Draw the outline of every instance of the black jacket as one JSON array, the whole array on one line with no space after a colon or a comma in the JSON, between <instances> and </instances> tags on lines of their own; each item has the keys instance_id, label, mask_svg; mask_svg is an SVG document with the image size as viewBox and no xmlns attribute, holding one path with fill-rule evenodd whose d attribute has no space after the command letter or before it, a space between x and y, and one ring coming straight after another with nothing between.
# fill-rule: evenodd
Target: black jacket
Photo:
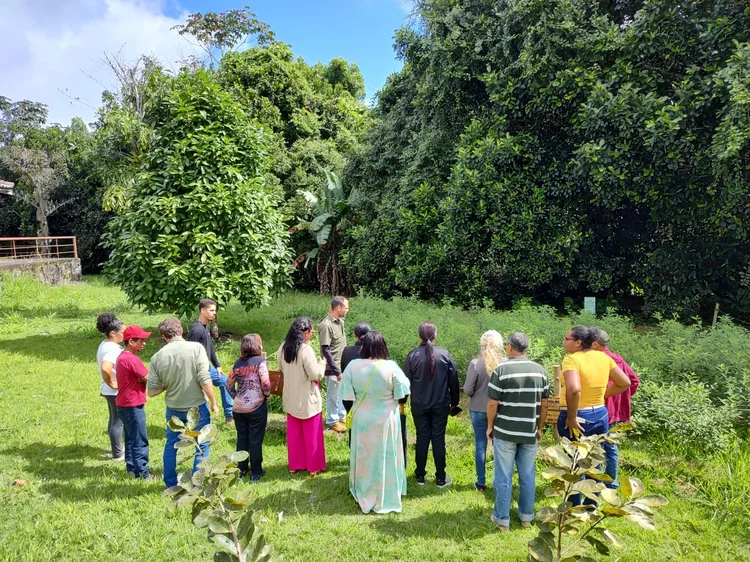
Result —
<instances>
[{"instance_id":1,"label":"black jacket","mask_svg":"<svg viewBox=\"0 0 750 562\"><path fill-rule=\"evenodd\" d=\"M358 341L352 346L348 346L343 350L341 362L341 373L345 370L349 363L355 359L361 358L360 354L362 346L362 342Z\"/></svg>"},{"instance_id":2,"label":"black jacket","mask_svg":"<svg viewBox=\"0 0 750 562\"><path fill-rule=\"evenodd\" d=\"M448 351L441 347L433 345L433 350L435 363L433 378L429 376L426 352L427 344L422 344L410 352L406 359L403 370L411 384L411 402L413 410L422 410L438 406L456 406L459 402L459 383L456 363Z\"/></svg>"}]
</instances>

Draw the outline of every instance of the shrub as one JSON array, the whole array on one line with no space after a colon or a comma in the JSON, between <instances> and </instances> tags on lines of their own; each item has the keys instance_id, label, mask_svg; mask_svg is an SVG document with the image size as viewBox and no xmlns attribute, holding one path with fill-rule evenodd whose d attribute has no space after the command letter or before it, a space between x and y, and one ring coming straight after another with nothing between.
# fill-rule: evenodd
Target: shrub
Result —
<instances>
[{"instance_id":1,"label":"shrub","mask_svg":"<svg viewBox=\"0 0 750 562\"><path fill-rule=\"evenodd\" d=\"M634 398L634 420L642 435L656 438L664 436L677 437L699 450L716 449L725 449L730 446L734 433L733 423L735 408L729 404L716 404L710 400L710 392L706 385L697 381L688 381L678 384L644 384Z\"/></svg>"}]
</instances>

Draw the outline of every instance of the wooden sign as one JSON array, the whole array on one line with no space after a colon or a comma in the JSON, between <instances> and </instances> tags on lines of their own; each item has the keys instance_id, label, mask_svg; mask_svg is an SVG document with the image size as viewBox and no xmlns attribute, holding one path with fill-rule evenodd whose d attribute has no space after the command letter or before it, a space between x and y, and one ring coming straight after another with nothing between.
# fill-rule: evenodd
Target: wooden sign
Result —
<instances>
[{"instance_id":1,"label":"wooden sign","mask_svg":"<svg viewBox=\"0 0 750 562\"><path fill-rule=\"evenodd\" d=\"M558 365L554 365L554 376L551 395L548 401L548 406L546 419L544 421L545 424L551 424L555 425L559 416L560 408L561 382L561 367Z\"/></svg>"}]
</instances>

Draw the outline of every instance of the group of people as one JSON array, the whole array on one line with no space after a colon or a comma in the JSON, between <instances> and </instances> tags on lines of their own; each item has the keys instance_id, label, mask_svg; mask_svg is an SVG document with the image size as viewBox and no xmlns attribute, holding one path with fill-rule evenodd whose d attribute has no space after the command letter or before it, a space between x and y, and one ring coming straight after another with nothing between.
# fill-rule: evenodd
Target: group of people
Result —
<instances>
[{"instance_id":1,"label":"group of people","mask_svg":"<svg viewBox=\"0 0 750 562\"><path fill-rule=\"evenodd\" d=\"M326 469L324 430L350 434L349 490L364 513L400 512L406 489L406 405L409 401L416 434L414 479L419 486L426 484L428 452L432 449L437 487L446 487L452 482L446 471L445 435L449 416L459 414L460 387L456 362L447 350L437 345L437 327L425 321L418 328L419 345L408 353L403 368L391 359L384 336L362 321L354 327L355 342L348 347L345 320L350 307L346 297L335 297L325 318L318 323L320 358L310 343L316 331L312 317L296 317L277 352L277 365L283 377L282 403L287 423L288 470L294 474L305 470L312 478ZM266 431L271 380L262 340L258 334L246 334L241 341L239 358L225 376L217 359L208 325L216 316L216 303L206 298L199 303L199 317L184 341L179 320L170 317L159 324L159 333L166 344L152 358L148 369L138 357L151 333L137 326L126 327L109 312L98 317L97 327L105 336L97 354L101 379L101 392L109 405L109 430L113 458L125 459L127 471L139 478L149 478L147 437L143 409L147 397L165 393L167 423L173 415L185 421L190 408L197 407L201 416L196 430L211 422L209 410L219 414L213 386L221 388L225 419L237 429L237 449L249 452L249 459L239 464L240 474L254 482L264 477L262 446ZM499 332L488 331L481 336L478 355L469 365L463 392L469 396L469 411L475 437L476 490L486 491L486 452L489 440L493 445L495 506L490 519L503 531L509 529L512 477L515 464L519 477L518 516L525 527L534 517L536 447L542 433L549 395L549 382L546 370L526 357L530 339L520 331L510 335L505 344ZM629 398L640 383L637 376L621 357L608 350L609 337L603 330L578 326L565 333L561 409L557 424L560 435L608 433L611 424L630 419ZM177 484L175 445L179 436L167 426L167 442L164 452L164 481L168 488ZM606 471L616 487L617 447L606 443ZM209 443L204 443L194 462L194 470L208 453ZM326 409L324 418L321 384L326 386ZM118 423L125 433L124 451L121 444Z\"/></svg>"}]
</instances>

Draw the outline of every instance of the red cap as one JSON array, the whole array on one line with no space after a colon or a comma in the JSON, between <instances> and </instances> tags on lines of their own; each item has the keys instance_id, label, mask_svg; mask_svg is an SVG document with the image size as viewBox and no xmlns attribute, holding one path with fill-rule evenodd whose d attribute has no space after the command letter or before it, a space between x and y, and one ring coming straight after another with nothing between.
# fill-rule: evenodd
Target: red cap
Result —
<instances>
[{"instance_id":1,"label":"red cap","mask_svg":"<svg viewBox=\"0 0 750 562\"><path fill-rule=\"evenodd\" d=\"M134 325L127 327L122 338L126 341L132 339L146 339L153 333L144 331L142 327L137 325Z\"/></svg>"}]
</instances>

